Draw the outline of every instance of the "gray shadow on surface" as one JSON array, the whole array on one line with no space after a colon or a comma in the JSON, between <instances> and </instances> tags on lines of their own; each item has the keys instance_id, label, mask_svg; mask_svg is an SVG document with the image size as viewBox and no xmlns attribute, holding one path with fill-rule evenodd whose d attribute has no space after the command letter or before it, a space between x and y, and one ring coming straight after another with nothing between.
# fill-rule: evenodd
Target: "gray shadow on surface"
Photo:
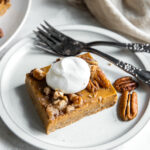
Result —
<instances>
[{"instance_id":1,"label":"gray shadow on surface","mask_svg":"<svg viewBox=\"0 0 150 150\"><path fill-rule=\"evenodd\" d=\"M45 133L42 122L39 117L34 106L30 97L27 91L25 84L24 84L20 86L19 86L16 88L15 89L16 92L19 97L20 102L23 107L22 107L24 112L25 118L29 119L27 120L29 124L30 127L34 130L36 130L36 132L40 132Z\"/></svg>"}]
</instances>

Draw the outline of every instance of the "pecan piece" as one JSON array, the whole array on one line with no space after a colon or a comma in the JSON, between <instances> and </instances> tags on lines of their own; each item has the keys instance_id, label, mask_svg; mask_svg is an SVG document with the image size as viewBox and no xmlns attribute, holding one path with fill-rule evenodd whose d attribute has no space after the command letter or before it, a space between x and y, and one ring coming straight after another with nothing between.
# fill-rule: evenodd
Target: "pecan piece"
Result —
<instances>
[{"instance_id":1,"label":"pecan piece","mask_svg":"<svg viewBox=\"0 0 150 150\"><path fill-rule=\"evenodd\" d=\"M93 79L94 79L95 74L98 68L99 67L95 65L91 65L90 68L91 75L90 78Z\"/></svg>"},{"instance_id":2,"label":"pecan piece","mask_svg":"<svg viewBox=\"0 0 150 150\"><path fill-rule=\"evenodd\" d=\"M46 76L46 74L43 70L39 69L35 69L31 71L31 75L36 79L39 80L43 80Z\"/></svg>"},{"instance_id":3,"label":"pecan piece","mask_svg":"<svg viewBox=\"0 0 150 150\"><path fill-rule=\"evenodd\" d=\"M84 58L85 61L90 65L98 65L98 62L96 60L89 58Z\"/></svg>"},{"instance_id":4,"label":"pecan piece","mask_svg":"<svg viewBox=\"0 0 150 150\"><path fill-rule=\"evenodd\" d=\"M67 102L64 100L57 100L57 103L55 103L55 107L59 110L64 110L67 106Z\"/></svg>"},{"instance_id":5,"label":"pecan piece","mask_svg":"<svg viewBox=\"0 0 150 150\"><path fill-rule=\"evenodd\" d=\"M94 92L96 91L101 87L105 88L109 88L110 86L110 82L106 77L105 75L99 67L94 65L91 65L90 70L91 68L91 75L90 80L87 86L87 90L90 92Z\"/></svg>"},{"instance_id":6,"label":"pecan piece","mask_svg":"<svg viewBox=\"0 0 150 150\"><path fill-rule=\"evenodd\" d=\"M114 82L114 86L117 91L120 92L127 91L131 91L137 88L138 87L138 83L131 78L133 77L127 76L125 77L123 77L118 79Z\"/></svg>"},{"instance_id":7,"label":"pecan piece","mask_svg":"<svg viewBox=\"0 0 150 150\"><path fill-rule=\"evenodd\" d=\"M94 81L90 80L87 86L87 90L90 92L94 93L95 92L99 89L99 85L97 81L95 79Z\"/></svg>"},{"instance_id":8,"label":"pecan piece","mask_svg":"<svg viewBox=\"0 0 150 150\"><path fill-rule=\"evenodd\" d=\"M0 37L1 39L4 35L2 29L0 27Z\"/></svg>"},{"instance_id":9,"label":"pecan piece","mask_svg":"<svg viewBox=\"0 0 150 150\"><path fill-rule=\"evenodd\" d=\"M48 116L50 120L54 120L58 115L59 117L59 110L58 109L53 107L54 106L48 105L46 109L46 111L48 114Z\"/></svg>"},{"instance_id":10,"label":"pecan piece","mask_svg":"<svg viewBox=\"0 0 150 150\"><path fill-rule=\"evenodd\" d=\"M58 91L56 90L53 95L53 99L57 100L59 98L63 98L64 97L64 93L60 91Z\"/></svg>"},{"instance_id":11,"label":"pecan piece","mask_svg":"<svg viewBox=\"0 0 150 150\"><path fill-rule=\"evenodd\" d=\"M92 58L87 57L80 55L82 56L77 56L83 59L90 65L98 65L98 62Z\"/></svg>"},{"instance_id":12,"label":"pecan piece","mask_svg":"<svg viewBox=\"0 0 150 150\"><path fill-rule=\"evenodd\" d=\"M69 94L68 97L69 95L69 100L73 102L73 106L77 107L81 107L83 105L83 101L82 97L77 95L78 94Z\"/></svg>"},{"instance_id":13,"label":"pecan piece","mask_svg":"<svg viewBox=\"0 0 150 150\"><path fill-rule=\"evenodd\" d=\"M122 94L121 98L120 99L118 107L119 107L118 109L120 118L125 121L131 120L135 118L138 112L138 103L137 96L136 92L133 92L131 95L128 91L124 91Z\"/></svg>"},{"instance_id":14,"label":"pecan piece","mask_svg":"<svg viewBox=\"0 0 150 150\"><path fill-rule=\"evenodd\" d=\"M75 107L71 105L68 105L66 109L66 112L69 113L74 110L75 110Z\"/></svg>"},{"instance_id":15,"label":"pecan piece","mask_svg":"<svg viewBox=\"0 0 150 150\"><path fill-rule=\"evenodd\" d=\"M46 96L50 95L51 92L51 88L47 86L46 86L43 91Z\"/></svg>"},{"instance_id":16,"label":"pecan piece","mask_svg":"<svg viewBox=\"0 0 150 150\"><path fill-rule=\"evenodd\" d=\"M94 77L97 82L98 82L101 87L105 88L109 88L110 86L110 81L108 80L103 72L103 71L98 68L95 74L95 77Z\"/></svg>"}]
</instances>

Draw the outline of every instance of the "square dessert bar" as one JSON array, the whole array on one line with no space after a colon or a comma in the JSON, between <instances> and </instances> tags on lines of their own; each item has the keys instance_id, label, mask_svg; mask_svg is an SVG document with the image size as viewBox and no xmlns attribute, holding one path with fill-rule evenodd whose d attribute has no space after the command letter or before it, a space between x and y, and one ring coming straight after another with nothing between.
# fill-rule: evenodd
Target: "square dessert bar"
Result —
<instances>
[{"instance_id":1,"label":"square dessert bar","mask_svg":"<svg viewBox=\"0 0 150 150\"><path fill-rule=\"evenodd\" d=\"M75 122L84 117L95 113L112 106L116 103L117 99L117 95L116 91L110 82L106 77L103 72L98 66L98 62L94 60L90 53L85 54L77 56L83 59L89 64L91 71L90 81L85 89L77 93L71 94L64 94L64 93L60 91L56 91L52 90L49 86L47 86L45 77L51 66L49 66L39 69L35 69L26 75L26 86L29 94L37 111L45 126L46 132L48 134L53 131L60 128L64 127L74 122Z\"/></svg>"}]
</instances>

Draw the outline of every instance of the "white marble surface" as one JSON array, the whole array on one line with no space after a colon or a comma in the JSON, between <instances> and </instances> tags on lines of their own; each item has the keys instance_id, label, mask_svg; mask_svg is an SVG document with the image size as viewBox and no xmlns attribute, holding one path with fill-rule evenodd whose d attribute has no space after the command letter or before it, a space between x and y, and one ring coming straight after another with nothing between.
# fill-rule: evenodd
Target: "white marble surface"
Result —
<instances>
[{"instance_id":1,"label":"white marble surface","mask_svg":"<svg viewBox=\"0 0 150 150\"><path fill-rule=\"evenodd\" d=\"M3 51L0 55L1 55L6 52L9 47L10 47L20 39L32 32L34 28L41 23L44 19L49 21L54 25L81 24L85 24L98 26L99 25L93 18L89 13L82 10L80 10L69 5L66 1L67 0L33 0L30 13L23 27L19 33L16 37ZM14 135L5 125L0 118L0 150L34 150L38 149L24 142ZM150 135L150 130L149 128L150 124L150 120L147 125L142 129L142 131L129 141L122 145L114 149L117 150L146 150L150 149L150 141L149 143ZM150 55L146 54L147 59L150 59Z\"/></svg>"}]
</instances>

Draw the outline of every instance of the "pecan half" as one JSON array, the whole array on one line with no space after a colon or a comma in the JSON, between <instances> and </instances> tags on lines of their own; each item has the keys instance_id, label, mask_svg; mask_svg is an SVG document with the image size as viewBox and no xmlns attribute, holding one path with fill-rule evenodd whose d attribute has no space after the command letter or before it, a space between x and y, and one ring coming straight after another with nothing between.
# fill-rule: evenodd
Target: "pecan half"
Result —
<instances>
[{"instance_id":1,"label":"pecan half","mask_svg":"<svg viewBox=\"0 0 150 150\"><path fill-rule=\"evenodd\" d=\"M119 92L127 91L131 91L137 88L138 87L138 83L131 78L133 77L125 76L127 77L123 77L118 79L114 82L114 85L115 89Z\"/></svg>"},{"instance_id":2,"label":"pecan half","mask_svg":"<svg viewBox=\"0 0 150 150\"><path fill-rule=\"evenodd\" d=\"M90 78L93 79L94 79L96 71L97 71L98 67L99 66L93 65L91 65L90 68L91 75Z\"/></svg>"},{"instance_id":3,"label":"pecan half","mask_svg":"<svg viewBox=\"0 0 150 150\"><path fill-rule=\"evenodd\" d=\"M101 87L105 88L109 88L110 86L110 82L106 77L102 70L98 68L95 75L95 79L99 84Z\"/></svg>"},{"instance_id":4,"label":"pecan half","mask_svg":"<svg viewBox=\"0 0 150 150\"><path fill-rule=\"evenodd\" d=\"M83 59L90 65L98 65L98 62L92 58L88 58L90 57L83 55L79 55L81 56L77 56Z\"/></svg>"},{"instance_id":5,"label":"pecan half","mask_svg":"<svg viewBox=\"0 0 150 150\"><path fill-rule=\"evenodd\" d=\"M98 62L96 60L89 58L84 58L85 61L90 65L98 65Z\"/></svg>"},{"instance_id":6,"label":"pecan half","mask_svg":"<svg viewBox=\"0 0 150 150\"><path fill-rule=\"evenodd\" d=\"M0 37L1 39L4 35L2 29L0 27Z\"/></svg>"},{"instance_id":7,"label":"pecan half","mask_svg":"<svg viewBox=\"0 0 150 150\"><path fill-rule=\"evenodd\" d=\"M136 116L138 112L138 103L136 91L135 93L134 91L131 95L128 91L124 91L122 94L122 97L121 95L118 107L119 115L121 119L125 121L134 119Z\"/></svg>"},{"instance_id":8,"label":"pecan half","mask_svg":"<svg viewBox=\"0 0 150 150\"><path fill-rule=\"evenodd\" d=\"M100 87L105 88L109 88L110 86L110 81L108 80L103 72L99 67L95 65L91 65L90 67L91 71L91 75L90 80L87 86L87 90L90 92L96 92Z\"/></svg>"},{"instance_id":9,"label":"pecan half","mask_svg":"<svg viewBox=\"0 0 150 150\"><path fill-rule=\"evenodd\" d=\"M54 120L58 115L59 117L59 110L58 109L53 107L54 106L48 105L46 109L46 111L48 114L48 116L50 120Z\"/></svg>"},{"instance_id":10,"label":"pecan half","mask_svg":"<svg viewBox=\"0 0 150 150\"><path fill-rule=\"evenodd\" d=\"M99 89L99 85L97 81L95 79L94 81L90 80L87 86L87 90L93 93L97 91Z\"/></svg>"}]
</instances>

